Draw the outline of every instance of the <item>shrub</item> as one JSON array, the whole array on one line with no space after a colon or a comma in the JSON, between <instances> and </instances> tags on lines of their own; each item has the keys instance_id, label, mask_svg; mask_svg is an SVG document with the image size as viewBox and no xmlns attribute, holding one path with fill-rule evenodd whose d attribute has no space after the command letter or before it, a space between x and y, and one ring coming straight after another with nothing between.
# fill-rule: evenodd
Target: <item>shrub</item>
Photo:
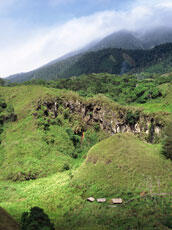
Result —
<instances>
[{"instance_id":1,"label":"shrub","mask_svg":"<svg viewBox=\"0 0 172 230\"><path fill-rule=\"evenodd\" d=\"M38 207L35 207L31 208L30 212L25 212L22 214L21 221L21 230L55 230L54 226L50 221L50 220L47 214L44 213L43 209L42 209Z\"/></svg>"},{"instance_id":2,"label":"shrub","mask_svg":"<svg viewBox=\"0 0 172 230\"><path fill-rule=\"evenodd\" d=\"M165 132L165 138L163 143L162 154L166 156L164 157L171 159L172 161L172 120L168 125Z\"/></svg>"},{"instance_id":3,"label":"shrub","mask_svg":"<svg viewBox=\"0 0 172 230\"><path fill-rule=\"evenodd\" d=\"M139 111L136 111L135 113L131 111L128 111L126 115L126 119L125 117L126 121L126 123L132 126L135 124L136 124L136 123L139 119L139 114L140 116Z\"/></svg>"},{"instance_id":4,"label":"shrub","mask_svg":"<svg viewBox=\"0 0 172 230\"><path fill-rule=\"evenodd\" d=\"M66 163L63 165L63 171L67 171L70 170L70 165Z\"/></svg>"}]
</instances>

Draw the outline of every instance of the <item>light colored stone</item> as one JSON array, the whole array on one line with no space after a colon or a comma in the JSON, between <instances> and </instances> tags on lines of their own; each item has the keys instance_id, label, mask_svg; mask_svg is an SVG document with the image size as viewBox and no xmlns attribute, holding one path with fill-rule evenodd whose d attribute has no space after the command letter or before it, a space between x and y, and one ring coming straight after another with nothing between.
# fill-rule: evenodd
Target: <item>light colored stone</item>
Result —
<instances>
[{"instance_id":1,"label":"light colored stone","mask_svg":"<svg viewBox=\"0 0 172 230\"><path fill-rule=\"evenodd\" d=\"M98 204L99 203L103 203L106 202L106 198L101 198L97 199Z\"/></svg>"},{"instance_id":2,"label":"light colored stone","mask_svg":"<svg viewBox=\"0 0 172 230\"><path fill-rule=\"evenodd\" d=\"M161 130L160 127L156 126L155 129L155 133L158 135L160 135Z\"/></svg>"},{"instance_id":3,"label":"light colored stone","mask_svg":"<svg viewBox=\"0 0 172 230\"><path fill-rule=\"evenodd\" d=\"M87 198L87 201L92 202L96 201L95 200L95 198L91 197Z\"/></svg>"},{"instance_id":4,"label":"light colored stone","mask_svg":"<svg viewBox=\"0 0 172 230\"><path fill-rule=\"evenodd\" d=\"M112 202L112 204L122 204L123 202L124 201L120 198L116 198L111 200Z\"/></svg>"}]
</instances>

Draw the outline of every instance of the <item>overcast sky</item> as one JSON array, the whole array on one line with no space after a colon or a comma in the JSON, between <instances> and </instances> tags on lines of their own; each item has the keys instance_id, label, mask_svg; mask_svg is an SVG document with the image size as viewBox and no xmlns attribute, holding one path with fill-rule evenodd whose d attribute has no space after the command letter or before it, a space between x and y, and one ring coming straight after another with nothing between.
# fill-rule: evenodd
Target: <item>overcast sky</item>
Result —
<instances>
[{"instance_id":1,"label":"overcast sky","mask_svg":"<svg viewBox=\"0 0 172 230\"><path fill-rule=\"evenodd\" d=\"M111 33L122 29L135 30L157 26L172 26L172 0L0 0L0 77L4 77L16 73L29 71L36 68L69 52L80 48L95 40L103 37Z\"/></svg>"}]
</instances>

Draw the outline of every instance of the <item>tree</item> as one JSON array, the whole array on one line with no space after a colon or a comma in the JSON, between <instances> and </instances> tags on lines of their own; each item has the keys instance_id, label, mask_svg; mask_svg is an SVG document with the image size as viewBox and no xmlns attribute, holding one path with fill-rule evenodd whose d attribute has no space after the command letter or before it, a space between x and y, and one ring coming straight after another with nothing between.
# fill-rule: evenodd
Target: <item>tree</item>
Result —
<instances>
[{"instance_id":1,"label":"tree","mask_svg":"<svg viewBox=\"0 0 172 230\"><path fill-rule=\"evenodd\" d=\"M47 214L44 213L43 209L42 209L38 207L35 207L31 208L30 212L25 212L22 214L21 221L21 230L55 230L54 226L50 221L50 220Z\"/></svg>"},{"instance_id":2,"label":"tree","mask_svg":"<svg viewBox=\"0 0 172 230\"><path fill-rule=\"evenodd\" d=\"M4 86L5 85L5 81L1 78L0 79L0 86Z\"/></svg>"}]
</instances>

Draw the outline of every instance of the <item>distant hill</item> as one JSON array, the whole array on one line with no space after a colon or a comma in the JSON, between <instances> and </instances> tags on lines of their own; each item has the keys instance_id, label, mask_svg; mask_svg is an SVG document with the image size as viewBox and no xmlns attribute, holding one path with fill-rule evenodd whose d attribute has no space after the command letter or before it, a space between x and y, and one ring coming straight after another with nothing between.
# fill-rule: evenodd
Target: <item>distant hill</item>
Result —
<instances>
[{"instance_id":1,"label":"distant hill","mask_svg":"<svg viewBox=\"0 0 172 230\"><path fill-rule=\"evenodd\" d=\"M128 50L112 48L95 51L88 52L83 54L79 54L61 61L57 63L51 64L30 72L21 74L13 75L6 79L12 82L21 82L36 79L42 79L47 80L63 78L67 78L73 76L78 76L82 74L99 73L104 72L116 74L121 74L129 72L131 73L136 72L141 72L146 71L162 73L168 72L172 72L172 43L166 43L168 44L161 45L149 50L140 49L138 50Z\"/></svg>"},{"instance_id":2,"label":"distant hill","mask_svg":"<svg viewBox=\"0 0 172 230\"><path fill-rule=\"evenodd\" d=\"M0 230L19 230L19 226L18 225L13 219L5 210L0 207Z\"/></svg>"}]
</instances>

